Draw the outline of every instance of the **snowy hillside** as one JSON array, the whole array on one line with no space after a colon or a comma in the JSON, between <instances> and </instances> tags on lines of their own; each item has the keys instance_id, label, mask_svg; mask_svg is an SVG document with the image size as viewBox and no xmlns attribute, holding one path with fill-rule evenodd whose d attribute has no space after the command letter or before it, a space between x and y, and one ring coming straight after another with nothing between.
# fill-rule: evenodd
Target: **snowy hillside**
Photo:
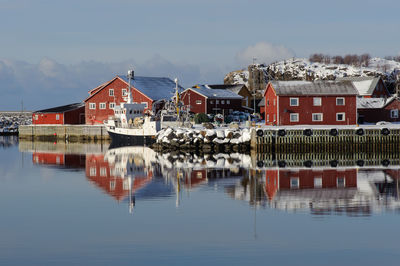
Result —
<instances>
[{"instance_id":1,"label":"snowy hillside","mask_svg":"<svg viewBox=\"0 0 400 266\"><path fill-rule=\"evenodd\" d=\"M251 65L248 70L236 71L227 74L224 80L225 83L238 84L245 84L249 87L253 87L253 84L257 84L256 87L262 86L259 81L252 81L252 77L263 76L264 81L266 82L271 79L276 80L333 80L339 77L354 76L380 76L388 83L393 83L398 75L400 74L400 63L395 61L378 58L373 58L369 60L369 67L359 67L341 64L325 64L316 62L312 63L307 59L301 58L293 58L286 60L277 62L267 66L263 65ZM250 72L259 72L259 75L255 74Z\"/></svg>"}]
</instances>

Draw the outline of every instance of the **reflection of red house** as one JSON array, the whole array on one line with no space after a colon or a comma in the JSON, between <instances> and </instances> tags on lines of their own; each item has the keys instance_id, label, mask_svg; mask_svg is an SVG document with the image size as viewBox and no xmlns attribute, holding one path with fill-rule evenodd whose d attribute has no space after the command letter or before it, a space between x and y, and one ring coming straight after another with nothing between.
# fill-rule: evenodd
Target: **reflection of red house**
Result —
<instances>
[{"instance_id":1,"label":"reflection of red house","mask_svg":"<svg viewBox=\"0 0 400 266\"><path fill-rule=\"evenodd\" d=\"M34 164L53 165L57 165L74 168L84 168L85 166L85 155L68 154L60 153L53 153L37 152L33 152L32 156L32 160Z\"/></svg>"},{"instance_id":2,"label":"reflection of red house","mask_svg":"<svg viewBox=\"0 0 400 266\"><path fill-rule=\"evenodd\" d=\"M265 180L265 192L271 201L279 190L317 189L323 189L346 188L350 187L352 188L357 187L357 170L355 169L303 169L292 170L286 169L280 170L267 170Z\"/></svg>"},{"instance_id":3,"label":"reflection of red house","mask_svg":"<svg viewBox=\"0 0 400 266\"><path fill-rule=\"evenodd\" d=\"M191 174L187 174L184 182L185 186L189 188L192 188L202 183L207 181L207 170L205 169L201 170L194 170L189 173Z\"/></svg>"},{"instance_id":4,"label":"reflection of red house","mask_svg":"<svg viewBox=\"0 0 400 266\"><path fill-rule=\"evenodd\" d=\"M104 160L104 154L96 155L86 155L86 175L89 180L95 185L101 189L107 194L119 201L123 200L127 196L129 195L129 191L131 190L132 194L143 187L152 180L153 174L150 170L146 176L135 176L130 187L128 178L122 178L118 176L115 176L114 166L109 164L110 163Z\"/></svg>"}]
</instances>

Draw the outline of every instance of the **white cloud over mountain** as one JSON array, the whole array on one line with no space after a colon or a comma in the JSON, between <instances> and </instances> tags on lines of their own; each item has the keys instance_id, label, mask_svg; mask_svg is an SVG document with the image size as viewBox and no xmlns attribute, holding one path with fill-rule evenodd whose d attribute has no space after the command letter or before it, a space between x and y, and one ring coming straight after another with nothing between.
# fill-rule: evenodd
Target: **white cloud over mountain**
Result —
<instances>
[{"instance_id":1,"label":"white cloud over mountain","mask_svg":"<svg viewBox=\"0 0 400 266\"><path fill-rule=\"evenodd\" d=\"M294 53L289 49L281 45L274 45L270 43L266 42L260 42L253 45L249 46L236 54L236 60L242 65L246 66L252 63L255 57L257 63L264 63L268 64L277 61L289 58L294 56Z\"/></svg>"}]
</instances>

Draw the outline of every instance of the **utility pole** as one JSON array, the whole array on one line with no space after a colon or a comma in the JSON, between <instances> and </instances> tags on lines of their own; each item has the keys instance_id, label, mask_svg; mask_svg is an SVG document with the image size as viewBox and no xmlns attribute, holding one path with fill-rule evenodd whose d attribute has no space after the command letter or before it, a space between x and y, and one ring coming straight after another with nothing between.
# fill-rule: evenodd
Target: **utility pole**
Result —
<instances>
[{"instance_id":1,"label":"utility pole","mask_svg":"<svg viewBox=\"0 0 400 266\"><path fill-rule=\"evenodd\" d=\"M256 65L255 63L257 58L253 57L253 66L252 70L253 84L253 96L254 112L254 116L256 113L256 95L255 80L254 69Z\"/></svg>"}]
</instances>

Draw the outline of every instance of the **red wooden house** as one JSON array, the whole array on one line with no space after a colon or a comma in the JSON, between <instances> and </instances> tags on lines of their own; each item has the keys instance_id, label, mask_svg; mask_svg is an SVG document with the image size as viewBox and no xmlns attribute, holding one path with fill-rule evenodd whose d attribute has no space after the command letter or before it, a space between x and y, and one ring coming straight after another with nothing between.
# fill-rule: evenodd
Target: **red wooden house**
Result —
<instances>
[{"instance_id":1,"label":"red wooden house","mask_svg":"<svg viewBox=\"0 0 400 266\"><path fill-rule=\"evenodd\" d=\"M264 95L265 106L264 107L264 115L266 125L353 125L357 123L357 111L356 100L358 92L350 81L318 81L314 82L304 81L280 81L276 82L268 82Z\"/></svg>"},{"instance_id":2,"label":"red wooden house","mask_svg":"<svg viewBox=\"0 0 400 266\"><path fill-rule=\"evenodd\" d=\"M103 121L108 119L108 117L114 115L114 107L127 100L127 96L129 84L127 76L123 75L117 75L115 78L89 91L89 96L85 101L85 110L86 114L85 119L87 124L103 123ZM170 100L173 95L176 86L175 82L168 78L162 77L138 77L134 76L131 80L131 87L133 102L146 104L148 109L154 109L155 113L162 106L161 100Z\"/></svg>"},{"instance_id":3,"label":"red wooden house","mask_svg":"<svg viewBox=\"0 0 400 266\"><path fill-rule=\"evenodd\" d=\"M243 97L229 90L223 89L212 89L207 86L203 85L199 85L187 89L181 93L181 99L185 106L189 106L190 112L195 113L201 113L214 114L218 113L223 114L228 114L234 111L242 111L242 101Z\"/></svg>"},{"instance_id":4,"label":"red wooden house","mask_svg":"<svg viewBox=\"0 0 400 266\"><path fill-rule=\"evenodd\" d=\"M338 78L335 80L340 81L351 81L356 89L357 89L359 98L360 97L367 98L389 98L390 94L383 81L380 77L346 77L342 78Z\"/></svg>"},{"instance_id":5,"label":"red wooden house","mask_svg":"<svg viewBox=\"0 0 400 266\"><path fill-rule=\"evenodd\" d=\"M400 108L400 100L396 97L392 97L387 99L385 98L357 98L358 123L375 123L381 121L396 122L400 122L399 112Z\"/></svg>"},{"instance_id":6,"label":"red wooden house","mask_svg":"<svg viewBox=\"0 0 400 266\"><path fill-rule=\"evenodd\" d=\"M68 124L84 124L85 120L85 108L84 103L77 103L73 104L46 109L36 111L32 113L32 124L36 125L41 124L61 124L59 125Z\"/></svg>"},{"instance_id":7,"label":"red wooden house","mask_svg":"<svg viewBox=\"0 0 400 266\"><path fill-rule=\"evenodd\" d=\"M275 169L273 170L267 170L265 178L265 192L269 200L273 199L279 191L283 191L292 190L296 191L301 190L314 190L318 194L323 195L324 190L332 189L355 188L357 187L357 169ZM327 194L334 195L334 190L330 193L325 193ZM298 193L301 195L302 191Z\"/></svg>"}]
</instances>

